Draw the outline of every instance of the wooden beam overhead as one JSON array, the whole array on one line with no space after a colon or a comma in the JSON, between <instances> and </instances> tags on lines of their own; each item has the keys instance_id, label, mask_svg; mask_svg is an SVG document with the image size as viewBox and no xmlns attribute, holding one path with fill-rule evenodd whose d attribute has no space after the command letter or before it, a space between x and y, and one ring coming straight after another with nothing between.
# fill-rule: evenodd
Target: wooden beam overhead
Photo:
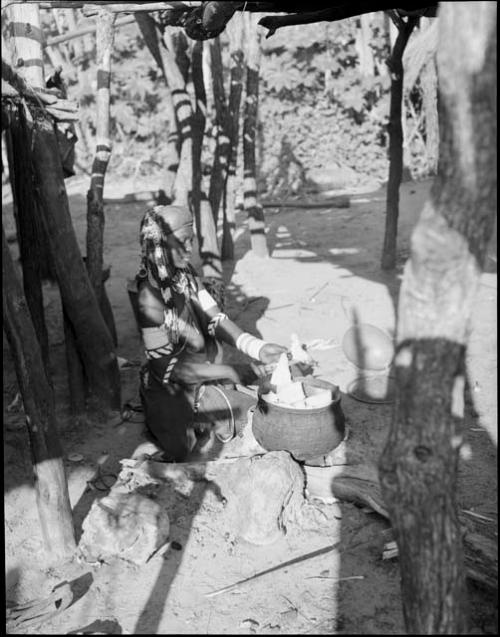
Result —
<instances>
[{"instance_id":1,"label":"wooden beam overhead","mask_svg":"<svg viewBox=\"0 0 500 637\"><path fill-rule=\"evenodd\" d=\"M86 26L82 27L75 31L69 31L61 35L50 38L43 44L44 47L51 46L55 46L64 42L77 38L82 37L88 34L95 33L97 26L95 22ZM124 16L117 19L114 26L116 28L130 24L135 22L135 16Z\"/></svg>"}]
</instances>

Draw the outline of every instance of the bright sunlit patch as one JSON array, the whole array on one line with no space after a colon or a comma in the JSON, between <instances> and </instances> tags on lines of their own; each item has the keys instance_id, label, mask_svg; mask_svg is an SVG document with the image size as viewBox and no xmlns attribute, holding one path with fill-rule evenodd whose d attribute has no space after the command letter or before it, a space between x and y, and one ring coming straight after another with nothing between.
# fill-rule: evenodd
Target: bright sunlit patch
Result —
<instances>
[{"instance_id":1,"label":"bright sunlit patch","mask_svg":"<svg viewBox=\"0 0 500 637\"><path fill-rule=\"evenodd\" d=\"M411 365L413 357L411 350L408 348L404 348L397 353L394 361L396 366L403 367L408 367Z\"/></svg>"},{"instance_id":2,"label":"bright sunlit patch","mask_svg":"<svg viewBox=\"0 0 500 637\"><path fill-rule=\"evenodd\" d=\"M279 259L294 258L317 257L316 253L309 251L298 249L300 250L283 249L278 252L274 252L272 256Z\"/></svg>"},{"instance_id":3,"label":"bright sunlit patch","mask_svg":"<svg viewBox=\"0 0 500 637\"><path fill-rule=\"evenodd\" d=\"M348 255L359 254L360 250L356 248L332 248L328 250L330 254L335 255Z\"/></svg>"},{"instance_id":4,"label":"bright sunlit patch","mask_svg":"<svg viewBox=\"0 0 500 637\"><path fill-rule=\"evenodd\" d=\"M461 446L459 450L460 459L464 461L470 461L472 458L472 451L470 445L466 443Z\"/></svg>"}]
</instances>

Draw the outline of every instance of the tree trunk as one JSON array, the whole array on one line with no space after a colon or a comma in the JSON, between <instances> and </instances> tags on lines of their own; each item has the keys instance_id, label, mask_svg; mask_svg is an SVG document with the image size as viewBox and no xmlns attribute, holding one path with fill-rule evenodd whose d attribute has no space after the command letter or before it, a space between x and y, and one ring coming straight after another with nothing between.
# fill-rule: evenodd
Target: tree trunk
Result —
<instances>
[{"instance_id":1,"label":"tree trunk","mask_svg":"<svg viewBox=\"0 0 500 637\"><path fill-rule=\"evenodd\" d=\"M148 13L138 12L134 14L143 37L147 46L162 72L168 89L165 101L165 109L168 115L169 129L167 140L166 156L167 170L164 185L165 194L169 200L173 200L173 189L179 164L179 151L180 141L171 89L169 85L163 62L163 49L160 45L157 28L154 20Z\"/></svg>"},{"instance_id":2,"label":"tree trunk","mask_svg":"<svg viewBox=\"0 0 500 637\"><path fill-rule=\"evenodd\" d=\"M260 55L260 33L257 29L257 17L251 14L245 15L246 21L247 57L246 62L247 71L243 134L244 176L244 207L248 216L252 250L257 256L268 257L268 251L265 233L265 223L263 209L258 202L257 190L256 155L256 137L258 117L258 98Z\"/></svg>"},{"instance_id":3,"label":"tree trunk","mask_svg":"<svg viewBox=\"0 0 500 637\"><path fill-rule=\"evenodd\" d=\"M97 407L116 409L120 409L120 377L112 340L103 318L81 256L72 223L53 123L41 114L36 114L33 126L33 160L35 181L45 227L66 313L73 327L89 387L90 394Z\"/></svg>"},{"instance_id":4,"label":"tree trunk","mask_svg":"<svg viewBox=\"0 0 500 637\"><path fill-rule=\"evenodd\" d=\"M394 269L396 264L397 231L399 211L399 190L402 178L403 164L403 141L402 118L403 84L403 69L402 58L406 45L418 19L409 17L406 22L401 19L398 25L398 33L388 65L391 73L391 92L389 126L389 176L387 188L387 204L385 229L381 267L385 269Z\"/></svg>"},{"instance_id":5,"label":"tree trunk","mask_svg":"<svg viewBox=\"0 0 500 637\"><path fill-rule=\"evenodd\" d=\"M36 334L31 321L26 301L16 275L15 270L2 226L2 288L4 329L13 354L17 377L22 396L29 436L33 465L35 487L38 511L45 545L50 557L56 560L67 558L73 553L76 547L68 489L57 430L53 393L47 379Z\"/></svg>"},{"instance_id":6,"label":"tree trunk","mask_svg":"<svg viewBox=\"0 0 500 637\"><path fill-rule=\"evenodd\" d=\"M440 3L438 59L440 142L438 173L428 201L412 236L411 258L406 265L400 294L395 365L397 389L390 433L380 461L381 486L395 532L399 550L405 622L408 634L467 634L467 607L463 550L456 505L457 468L463 437L465 354L472 310L489 239L494 226L497 199L496 188L496 2L468 3Z\"/></svg>"}]
</instances>

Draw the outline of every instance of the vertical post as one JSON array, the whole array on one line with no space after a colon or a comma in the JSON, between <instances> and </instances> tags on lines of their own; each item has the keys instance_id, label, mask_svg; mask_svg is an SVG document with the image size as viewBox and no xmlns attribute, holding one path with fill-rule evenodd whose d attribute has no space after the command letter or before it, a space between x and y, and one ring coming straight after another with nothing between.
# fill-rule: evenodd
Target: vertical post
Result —
<instances>
[{"instance_id":1,"label":"vertical post","mask_svg":"<svg viewBox=\"0 0 500 637\"><path fill-rule=\"evenodd\" d=\"M37 113L33 125L33 147L32 156L35 180L45 228L65 310L73 328L89 387L90 395L94 402L96 408L106 410L120 410L120 379L116 356L112 340L105 323L88 277L71 221L69 206L53 123L44 113Z\"/></svg>"},{"instance_id":2,"label":"vertical post","mask_svg":"<svg viewBox=\"0 0 500 637\"><path fill-rule=\"evenodd\" d=\"M164 47L160 48L164 71L171 90L179 138L180 151L179 158L179 163L172 192L173 200L177 205L188 206L192 184L192 134L191 130L192 106L190 97L186 89L186 85L183 75L176 62L171 34L167 28L164 33L163 38Z\"/></svg>"},{"instance_id":3,"label":"vertical post","mask_svg":"<svg viewBox=\"0 0 500 637\"><path fill-rule=\"evenodd\" d=\"M23 288L40 346L45 368L49 379L49 356L48 337L44 314L42 284L42 271L47 269L46 258L46 242L36 206L30 155L31 139L24 106L9 108L10 125L7 132L11 182L23 274ZM42 34L40 26L40 17L38 5L12 5L10 8L9 37L9 49L11 60L21 77L33 87L45 87L42 60Z\"/></svg>"},{"instance_id":4,"label":"vertical post","mask_svg":"<svg viewBox=\"0 0 500 637\"><path fill-rule=\"evenodd\" d=\"M77 77L76 69L69 60L69 51L67 43L62 43L58 46L50 46L46 47L46 51L53 67L56 69L60 66L63 70L66 80L76 81ZM63 36L64 30L64 9L53 9L52 14L59 34Z\"/></svg>"},{"instance_id":5,"label":"vertical post","mask_svg":"<svg viewBox=\"0 0 500 637\"><path fill-rule=\"evenodd\" d=\"M227 170L230 140L228 135L227 124L228 119L225 92L223 78L223 69L220 39L217 37L208 42L210 53L213 91L216 117L215 118L217 134L216 141L216 147L212 167L209 192L208 196L212 210L215 223L218 224L219 213Z\"/></svg>"},{"instance_id":6,"label":"vertical post","mask_svg":"<svg viewBox=\"0 0 500 637\"><path fill-rule=\"evenodd\" d=\"M464 441L464 410L465 358L470 329L470 320L490 238L495 224L497 200L497 98L496 94L497 2L445 2L439 4L438 73L440 139L438 172L431 191L412 236L410 258L405 267L399 298L396 354L394 359L396 376L396 396L389 435L380 460L381 487L398 543L404 614L407 634L449 635L468 634L466 584L461 530L458 517L456 497L459 453Z\"/></svg>"},{"instance_id":7,"label":"vertical post","mask_svg":"<svg viewBox=\"0 0 500 637\"><path fill-rule=\"evenodd\" d=\"M10 25L9 23L12 66L26 81L29 85L35 88L44 88L45 84L43 71L42 40L42 34L40 24L40 12L38 3L13 4L9 7L10 15Z\"/></svg>"},{"instance_id":8,"label":"vertical post","mask_svg":"<svg viewBox=\"0 0 500 637\"><path fill-rule=\"evenodd\" d=\"M117 343L116 329L110 304L106 294L103 279L103 239L105 220L103 195L105 175L111 154L110 125L110 103L111 59L113 47L115 14L101 8L98 13L96 37L97 45L97 85L96 108L96 150L92 168L90 188L87 194L87 232L86 245L87 249L86 264L90 279L103 317L116 347Z\"/></svg>"},{"instance_id":9,"label":"vertical post","mask_svg":"<svg viewBox=\"0 0 500 637\"><path fill-rule=\"evenodd\" d=\"M22 396L31 449L37 505L45 546L50 557L55 560L67 558L73 553L76 547L68 489L62 457L62 452L58 436L52 390L46 376L38 342L30 317L26 301L17 278L2 225L2 285L4 330L13 353L18 381Z\"/></svg>"},{"instance_id":10,"label":"vertical post","mask_svg":"<svg viewBox=\"0 0 500 637\"><path fill-rule=\"evenodd\" d=\"M202 41L195 43L192 54L192 68L196 107L192 119L193 141L193 170L192 203L196 224L196 228L203 273L205 280L211 281L214 286L221 286L222 274L222 269L215 222L207 195L204 189L201 162L203 140L206 122L207 98L203 68L203 54L204 46Z\"/></svg>"},{"instance_id":11,"label":"vertical post","mask_svg":"<svg viewBox=\"0 0 500 637\"><path fill-rule=\"evenodd\" d=\"M371 20L370 14L363 14L358 17L359 24L356 29L355 44L359 60L359 68L361 75L370 77L374 75L375 66L373 53L370 44L370 40L372 39Z\"/></svg>"},{"instance_id":12,"label":"vertical post","mask_svg":"<svg viewBox=\"0 0 500 637\"><path fill-rule=\"evenodd\" d=\"M63 325L65 346L66 364L68 375L68 385L70 404L70 410L72 415L77 418L84 414L86 406L86 382L83 367L76 343L76 337L70 321L64 309L63 303Z\"/></svg>"},{"instance_id":13,"label":"vertical post","mask_svg":"<svg viewBox=\"0 0 500 637\"><path fill-rule=\"evenodd\" d=\"M47 376L50 381L49 368L49 351L48 334L45 321L41 273L43 237L43 228L40 221L37 217L38 213L33 185L33 179L30 154L30 134L23 105L6 105L9 121L6 133L9 167L9 173L14 204L14 212L16 219L20 254L23 273L23 288L39 343Z\"/></svg>"},{"instance_id":14,"label":"vertical post","mask_svg":"<svg viewBox=\"0 0 500 637\"><path fill-rule=\"evenodd\" d=\"M109 108L110 104L111 61L114 35L114 22L116 14L110 12L105 9L100 9L97 18L97 84L96 107L96 150L92 168L90 188L87 194L87 220L86 263L89 277L97 299L100 304L102 296L103 251L104 213L103 192L105 175L111 152L111 143L109 130L110 116Z\"/></svg>"},{"instance_id":15,"label":"vertical post","mask_svg":"<svg viewBox=\"0 0 500 637\"><path fill-rule=\"evenodd\" d=\"M258 99L260 56L260 32L257 28L257 18L252 14L246 14L247 57L246 62L247 71L246 88L246 95L244 113L243 138L244 172L244 208L248 215L252 249L255 254L262 257L268 257L268 252L265 231L265 223L263 209L258 202L257 183L257 172L255 146L257 129L258 113Z\"/></svg>"},{"instance_id":16,"label":"vertical post","mask_svg":"<svg viewBox=\"0 0 500 637\"><path fill-rule=\"evenodd\" d=\"M152 17L148 14L144 12L135 12L135 18L145 42L152 55L162 72L167 88L167 93L165 99L165 110L167 114L169 125L166 154L166 175L164 184L164 188L166 195L169 200L173 200L173 190L177 172L179 165L179 135L172 94L172 90L170 86L163 62L163 52L160 46L156 24Z\"/></svg>"},{"instance_id":17,"label":"vertical post","mask_svg":"<svg viewBox=\"0 0 500 637\"><path fill-rule=\"evenodd\" d=\"M386 219L381 268L386 269L394 269L396 264L396 249L399 208L399 190L402 178L403 164L403 139L402 116L403 88L403 68L402 57L409 38L419 18L409 17L406 22L396 14L391 12L391 16L395 19L399 31L388 63L391 75L391 87L389 129L389 176L387 189Z\"/></svg>"},{"instance_id":18,"label":"vertical post","mask_svg":"<svg viewBox=\"0 0 500 637\"><path fill-rule=\"evenodd\" d=\"M195 107L192 119L192 136L193 142L192 165L192 180L191 203L196 226L198 241L201 247L203 239L200 234L200 208L202 196L202 184L203 178L201 161L203 141L205 131L206 121L207 97L204 83L202 62L203 58L203 41L196 41L193 46L192 51L192 68L193 84L195 95Z\"/></svg>"},{"instance_id":19,"label":"vertical post","mask_svg":"<svg viewBox=\"0 0 500 637\"><path fill-rule=\"evenodd\" d=\"M234 260L234 250L233 235L235 228L235 188L239 130L239 120L241 100L243 89L245 67L244 66L243 39L243 16L240 12L235 14L227 28L230 44L231 59L230 68L230 88L228 104L228 122L229 152L227 172L224 191L223 210L223 231L221 251L223 260Z\"/></svg>"},{"instance_id":20,"label":"vertical post","mask_svg":"<svg viewBox=\"0 0 500 637\"><path fill-rule=\"evenodd\" d=\"M36 195L53 265L57 276L66 313L73 326L91 396L97 409L120 409L120 377L114 348L90 285L72 225L58 145L53 122L40 108L33 108L31 156ZM35 86L43 87L43 68L38 3L16 4L10 7L14 34L21 34L16 42L28 46L30 58L23 48L23 58L18 48L13 51L13 63L24 68L25 78Z\"/></svg>"}]
</instances>

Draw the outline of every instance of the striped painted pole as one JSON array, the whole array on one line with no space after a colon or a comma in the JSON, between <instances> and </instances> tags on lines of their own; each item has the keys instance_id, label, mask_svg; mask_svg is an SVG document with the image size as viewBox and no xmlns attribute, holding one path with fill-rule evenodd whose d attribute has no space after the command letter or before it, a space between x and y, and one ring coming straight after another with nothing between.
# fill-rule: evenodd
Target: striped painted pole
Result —
<instances>
[{"instance_id":1,"label":"striped painted pole","mask_svg":"<svg viewBox=\"0 0 500 637\"><path fill-rule=\"evenodd\" d=\"M96 149L92 169L90 188L87 195L87 236L86 240L87 256L86 262L90 280L99 303L102 296L103 247L104 211L103 194L105 175L111 154L112 145L109 134L110 120L110 101L111 59L114 37L114 27L115 15L104 9L100 9L98 18L96 38L97 48L96 140Z\"/></svg>"},{"instance_id":2,"label":"striped painted pole","mask_svg":"<svg viewBox=\"0 0 500 637\"><path fill-rule=\"evenodd\" d=\"M258 119L258 98L260 55L260 36L257 27L257 18L253 15L245 15L246 21L247 61L246 98L244 108L243 143L244 169L244 209L247 213L251 238L251 244L252 250L256 255L264 257L268 256L268 251L265 232L265 223L263 209L259 204L257 190L257 169L255 155L256 132Z\"/></svg>"},{"instance_id":3,"label":"striped painted pole","mask_svg":"<svg viewBox=\"0 0 500 637\"><path fill-rule=\"evenodd\" d=\"M9 15L10 19L8 24L9 42L11 49L11 60L12 66L26 81L29 85L35 88L45 88L42 50L43 38L40 23L40 12L38 4L14 4L9 7Z\"/></svg>"}]
</instances>

